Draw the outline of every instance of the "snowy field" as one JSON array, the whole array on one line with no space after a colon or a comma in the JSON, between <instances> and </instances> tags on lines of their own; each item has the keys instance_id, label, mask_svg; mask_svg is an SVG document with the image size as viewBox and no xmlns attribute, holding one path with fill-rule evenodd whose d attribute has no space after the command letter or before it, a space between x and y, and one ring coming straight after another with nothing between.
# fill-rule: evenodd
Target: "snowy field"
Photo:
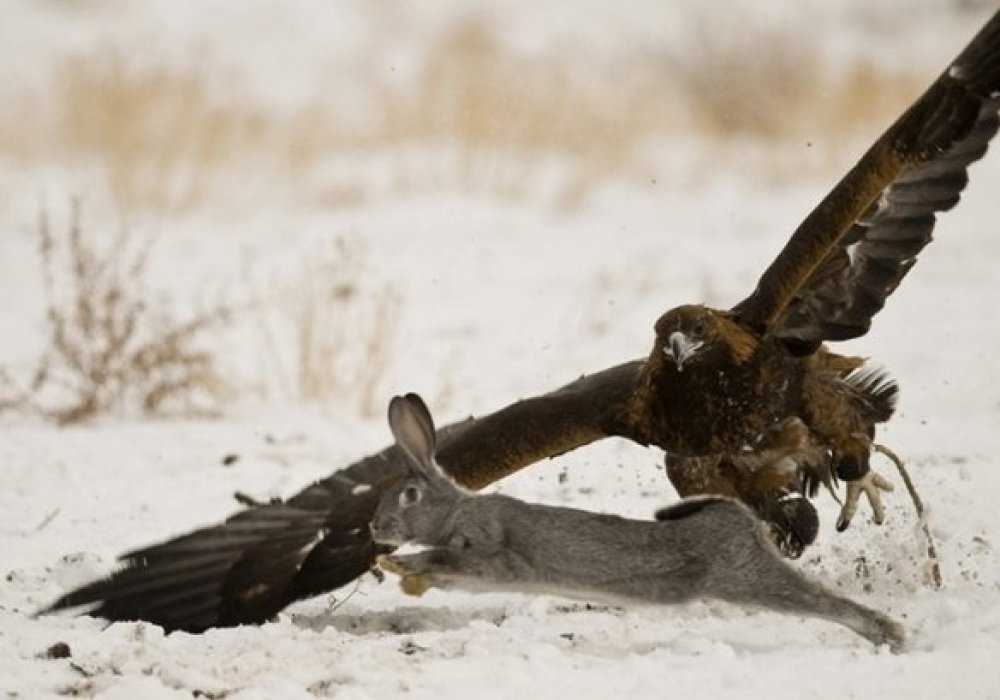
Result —
<instances>
[{"instance_id":1,"label":"snowy field","mask_svg":"<svg viewBox=\"0 0 1000 700\"><path fill-rule=\"evenodd\" d=\"M837 349L869 356L887 366L903 388L899 411L878 437L906 460L928 508L945 584L940 591L927 586L924 541L910 501L890 464L875 467L897 485L881 527L860 512L847 533L835 533L836 502L820 494L820 539L796 565L840 592L903 621L912 639L910 651L895 656L832 624L704 602L669 608L611 608L551 597L430 593L416 600L370 575L330 595L298 603L264 626L165 635L156 625L31 614L66 591L112 570L117 553L215 522L236 511L235 490L262 499L287 495L389 442L382 406L395 392L419 391L442 422L491 410L648 351L653 320L668 307L696 300L723 307L743 299L795 226L884 123L846 134L803 129L793 144L752 133L719 146L712 134L653 129L614 168L560 147L531 154L490 145L472 148L436 135L332 152L297 169L252 154L182 200L116 189L113 166L66 141L71 156L46 146L69 138L49 112L69 65L112 50L126 65L199 66L211 95L285 114L309 104L338 113L379 107L368 71L418 75L421 57L461 15L461 3L167 2L14 1L0 12L0 330L0 368L24 385L47 346L46 305L37 244L38 211L44 208L56 233L68 227L72 197L81 201L83 230L105 246L123 227L152 241L146 281L153 297L182 315L221 302L244 309L197 341L213 355L224 388L210 393L203 411L150 416L128 402L66 427L31 409L0 412L0 689L6 697L205 698L654 698L1000 698L1000 361L1000 324L993 309L1000 292L1000 143L976 166L958 209L939 218L935 239L865 337ZM791 37L800 21L814 34L818 60L837 65L863 59L928 84L994 9L982 3L820 3L727 4L731 23ZM588 81L612 81L624 47L666 50L712 13L697 4L633 2L563 5L518 2L483 5L502 50L535 57L578 53ZM492 487L517 497L644 518L676 497L663 474L659 452L611 440L526 470ZM303 375L301 304L314 283L344 292L307 320L332 338L338 376ZM37 101L37 124L15 110L20 99ZM189 162L179 157L167 174L190 179ZM69 658L47 658L59 642L69 646ZM309 396L305 385L322 379L323 395Z\"/></svg>"}]
</instances>

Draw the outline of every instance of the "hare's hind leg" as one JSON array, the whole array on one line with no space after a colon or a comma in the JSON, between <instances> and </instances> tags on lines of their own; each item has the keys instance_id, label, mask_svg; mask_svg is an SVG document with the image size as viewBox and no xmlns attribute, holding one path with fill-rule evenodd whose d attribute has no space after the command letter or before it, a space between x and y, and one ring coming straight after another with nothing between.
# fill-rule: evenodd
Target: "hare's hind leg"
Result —
<instances>
[{"instance_id":1,"label":"hare's hind leg","mask_svg":"<svg viewBox=\"0 0 1000 700\"><path fill-rule=\"evenodd\" d=\"M730 571L719 571L713 577L713 588L718 597L734 602L753 605L772 610L818 617L844 625L876 645L888 644L893 651L901 651L905 640L904 628L888 616L833 593L800 573L784 560L770 544L764 541L765 535L758 532L756 548Z\"/></svg>"},{"instance_id":2,"label":"hare's hind leg","mask_svg":"<svg viewBox=\"0 0 1000 700\"><path fill-rule=\"evenodd\" d=\"M480 592L504 590L522 590L532 582L532 570L526 561L508 549L496 549L436 547L412 554L399 555L393 554L380 556L377 561L382 568L401 577L400 586L405 593L412 595L421 595L430 588L436 588Z\"/></svg>"},{"instance_id":3,"label":"hare's hind leg","mask_svg":"<svg viewBox=\"0 0 1000 700\"><path fill-rule=\"evenodd\" d=\"M760 590L756 591L757 604L772 609L820 617L844 625L876 645L888 644L893 651L901 651L905 640L905 634L902 626L884 614L833 593L818 584L807 579L782 561L778 561L785 572L778 571L776 567L772 575L764 577Z\"/></svg>"}]
</instances>

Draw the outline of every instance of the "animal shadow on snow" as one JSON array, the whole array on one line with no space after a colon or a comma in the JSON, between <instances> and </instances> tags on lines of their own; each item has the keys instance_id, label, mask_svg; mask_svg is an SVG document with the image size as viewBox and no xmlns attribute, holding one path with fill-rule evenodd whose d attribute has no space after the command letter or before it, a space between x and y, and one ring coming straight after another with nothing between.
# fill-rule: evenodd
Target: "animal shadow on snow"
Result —
<instances>
[{"instance_id":1,"label":"animal shadow on snow","mask_svg":"<svg viewBox=\"0 0 1000 700\"><path fill-rule=\"evenodd\" d=\"M341 632L361 636L389 633L396 634L408 634L431 631L451 631L464 629L474 622L488 622L498 626L510 615L508 608L501 606L481 607L457 610L446 607L408 606L381 611L361 611L349 614L339 610L332 610L314 615L294 615L291 621L298 627L319 632L331 627Z\"/></svg>"}]
</instances>

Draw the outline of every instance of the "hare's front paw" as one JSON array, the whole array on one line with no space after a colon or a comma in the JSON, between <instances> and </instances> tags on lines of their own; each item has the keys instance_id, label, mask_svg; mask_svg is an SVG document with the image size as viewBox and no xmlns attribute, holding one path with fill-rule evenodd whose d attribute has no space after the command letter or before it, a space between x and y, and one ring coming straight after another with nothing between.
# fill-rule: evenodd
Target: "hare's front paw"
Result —
<instances>
[{"instance_id":1,"label":"hare's front paw","mask_svg":"<svg viewBox=\"0 0 1000 700\"><path fill-rule=\"evenodd\" d=\"M400 587L407 595L420 596L432 586L430 573L421 569L418 559L413 555L380 555L375 562L384 570L400 576Z\"/></svg>"}]
</instances>

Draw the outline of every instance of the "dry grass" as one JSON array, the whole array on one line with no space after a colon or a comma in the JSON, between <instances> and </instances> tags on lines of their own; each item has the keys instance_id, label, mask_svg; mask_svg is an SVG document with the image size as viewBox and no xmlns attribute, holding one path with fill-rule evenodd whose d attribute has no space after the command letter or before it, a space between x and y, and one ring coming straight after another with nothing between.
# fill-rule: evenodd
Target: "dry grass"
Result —
<instances>
[{"instance_id":1,"label":"dry grass","mask_svg":"<svg viewBox=\"0 0 1000 700\"><path fill-rule=\"evenodd\" d=\"M6 369L0 368L0 409L30 409L64 424L78 423L97 415L129 408L152 414L199 411L219 396L223 387L212 354L204 348L204 335L228 319L227 309L219 308L183 321L174 318L163 300L155 302L144 286L150 244L123 230L104 248L97 243L102 237L88 234L83 228L79 204L74 203L64 234L54 233L47 212L41 213L37 233L46 297L47 347L29 381L19 384Z\"/></svg>"},{"instance_id":2,"label":"dry grass","mask_svg":"<svg viewBox=\"0 0 1000 700\"><path fill-rule=\"evenodd\" d=\"M484 21L469 20L455 25L427 50L423 67L409 86L383 83L364 123L318 103L290 114L217 98L209 85L213 66L206 61L180 68L140 67L111 51L72 59L56 75L51 105L13 99L0 112L0 143L10 146L8 154L22 159L97 163L123 206L185 207L218 196L220 182L245 179L251 169L265 181L287 183L299 190L331 156L396 153L400 146L449 144L453 157L437 177L425 177L426 167L411 169L421 175L407 176L406 156L395 159L402 173L395 181L401 188L472 186L514 196L522 195L527 174L549 157L568 164L567 199L581 200L594 186L610 178L638 174L636 154L646 142L698 135L716 142L752 138L773 144L815 135L849 134L888 122L927 79L888 74L867 63L844 70L834 70L804 37L705 28L691 45L669 54L639 50L602 61L588 56L526 58L500 45ZM340 184L316 186L325 203L357 203L370 195L365 186L346 176ZM380 76L372 74L369 83L379 86Z\"/></svg>"},{"instance_id":3,"label":"dry grass","mask_svg":"<svg viewBox=\"0 0 1000 700\"><path fill-rule=\"evenodd\" d=\"M179 209L233 198L231 185L255 175L261 182L307 193L324 206L354 206L386 190L348 165L329 176L331 158L354 164L368 157L388 168L391 193L472 188L512 198L530 194L533 173L556 161L564 174L556 202L571 208L610 179L643 176L645 146L697 137L718 150L758 145L751 172L769 178L799 177L802 158L776 159L780 147L821 137L838 146L886 125L926 82L927 76L894 75L866 62L843 68L832 66L806 38L705 27L692 38L692 46L657 53L639 48L605 60L589 56L524 57L503 46L485 22L468 19L445 32L428 50L413 82L401 86L368 76L377 87L368 120L360 122L321 102L290 112L220 98L213 90L213 64L203 59L184 66L140 65L111 50L74 58L57 71L46 102L10 95L0 106L0 152L25 164L98 167L121 208ZM214 356L206 349L206 331L227 320L224 308L179 321L142 288L149 248L125 231L105 248L84 230L76 207L64 234L57 235L44 215L37 229L48 298L48 350L33 375L16 379L0 367L0 410L31 407L65 424L124 407L155 412L212 403L222 387ZM303 259L300 272L270 288L250 319L261 354L259 387L266 395L305 400L349 400L366 415L380 412L380 387L389 367L400 300L390 287L372 287L363 276L363 249L343 238L329 248ZM851 149L832 147L824 167L841 168Z\"/></svg>"},{"instance_id":4,"label":"dry grass","mask_svg":"<svg viewBox=\"0 0 1000 700\"><path fill-rule=\"evenodd\" d=\"M817 135L833 138L847 136L879 126L887 126L930 81L926 76L893 75L866 61L856 62L845 71L835 70L820 59L802 37L741 37L730 43L717 42L721 48L697 60L672 58L671 70L686 97L693 128L720 140L733 137L751 137L769 142L790 141Z\"/></svg>"},{"instance_id":5,"label":"dry grass","mask_svg":"<svg viewBox=\"0 0 1000 700\"><path fill-rule=\"evenodd\" d=\"M115 236L94 234L84 226L79 205L74 202L65 229L54 231L47 211L41 213L36 231L46 302L46 334L44 348L33 371L17 376L8 368L0 366L0 412L34 413L66 426L120 411L159 415L202 415L216 412L224 401L254 390L263 397L309 401L335 400L352 404L362 415L373 416L382 411L382 381L390 368L401 301L391 286L370 283L366 270L364 249L355 238L343 237L303 257L298 268L243 305L219 305L189 318L177 318L169 298L152 294L145 284L151 243L123 229ZM227 360L224 380L221 358L231 340L259 351L251 380L238 377ZM250 329L250 337L238 333Z\"/></svg>"},{"instance_id":6,"label":"dry grass","mask_svg":"<svg viewBox=\"0 0 1000 700\"><path fill-rule=\"evenodd\" d=\"M363 249L355 239L342 237L303 258L296 274L287 276L263 293L256 293L256 346L262 350L260 361L262 389L266 395L307 401L344 400L352 402L362 415L375 416L382 408L381 383L389 367L400 307L399 297L390 286L374 285L366 279Z\"/></svg>"},{"instance_id":7,"label":"dry grass","mask_svg":"<svg viewBox=\"0 0 1000 700\"><path fill-rule=\"evenodd\" d=\"M241 109L222 106L211 97L200 66L179 70L156 67L139 69L128 65L118 53L103 53L84 60L68 62L57 75L56 93L58 98L54 116L55 143L64 154L98 162L106 173L110 189L123 205L186 206L210 189L211 180L224 168L241 165L257 143L265 139L270 126L262 115Z\"/></svg>"},{"instance_id":8,"label":"dry grass","mask_svg":"<svg viewBox=\"0 0 1000 700\"><path fill-rule=\"evenodd\" d=\"M577 79L572 63L559 61L544 62L516 56L501 47L484 24L471 20L454 26L429 52L422 72L409 90L385 90L380 101L381 120L374 135L377 143L395 146L411 142L455 142L467 158L479 151L513 152L523 155L553 153L586 161L617 162L627 160L638 139L645 137L651 121L641 110L623 109L623 101L628 101L632 87L619 91L621 82L600 85ZM466 163L466 175L473 175L474 164Z\"/></svg>"},{"instance_id":9,"label":"dry grass","mask_svg":"<svg viewBox=\"0 0 1000 700\"><path fill-rule=\"evenodd\" d=\"M721 163L777 185L812 175L823 176L843 172L926 86L931 78L921 73L908 74L894 73L863 59L844 66L830 64L805 36L760 32L743 33L726 24L696 31L695 48L666 54L660 61L668 83L658 90L681 98L685 107L678 133L688 133L702 138L709 168Z\"/></svg>"}]
</instances>

